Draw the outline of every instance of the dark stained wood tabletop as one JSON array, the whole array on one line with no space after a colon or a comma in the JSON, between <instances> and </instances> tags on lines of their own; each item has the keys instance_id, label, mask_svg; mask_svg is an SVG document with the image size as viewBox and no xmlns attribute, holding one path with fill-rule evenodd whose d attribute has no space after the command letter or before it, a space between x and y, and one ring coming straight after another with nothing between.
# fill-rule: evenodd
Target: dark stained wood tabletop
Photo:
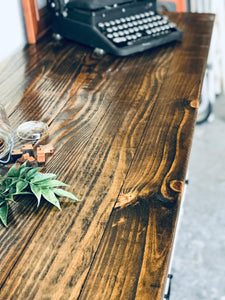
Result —
<instances>
[{"instance_id":1,"label":"dark stained wood tabletop","mask_svg":"<svg viewBox=\"0 0 225 300\"><path fill-rule=\"evenodd\" d=\"M15 130L23 121L40 120L49 124L49 142L54 145L55 155L47 162L46 170L60 175L59 179L71 185L66 189L84 201L77 203L64 199L60 200L62 211L42 201L41 207L37 208L35 201L31 196L22 197L18 203L10 203L7 229L0 223L0 299L65 300L73 299L92 300L123 299L154 300L163 299L164 291L186 175L192 140L214 20L214 15L208 14L171 13L170 17L183 32L182 40L147 51L122 58L111 55L96 56L90 48L66 40L56 41L50 35L18 52L0 65L0 79L1 103L5 106L11 125Z\"/></svg>"}]
</instances>

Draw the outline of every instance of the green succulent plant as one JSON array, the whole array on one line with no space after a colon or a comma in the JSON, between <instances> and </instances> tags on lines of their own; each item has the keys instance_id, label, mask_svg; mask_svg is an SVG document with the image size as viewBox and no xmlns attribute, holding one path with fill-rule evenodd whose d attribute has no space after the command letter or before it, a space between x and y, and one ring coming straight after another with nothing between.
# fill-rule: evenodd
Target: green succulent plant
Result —
<instances>
[{"instance_id":1,"label":"green succulent plant","mask_svg":"<svg viewBox=\"0 0 225 300\"><path fill-rule=\"evenodd\" d=\"M60 204L58 198L58 196L67 197L76 201L81 201L71 193L65 190L57 187L64 187L68 185L56 179L57 175L50 173L44 173L40 172L43 168L36 167L34 168L26 166L26 162L16 169L16 164L13 165L5 176L0 176L0 219L5 226L7 226L7 221L9 200L15 202L14 197L18 195L31 194L35 195L37 200L37 205L38 207L42 198L43 198L61 210Z\"/></svg>"}]
</instances>

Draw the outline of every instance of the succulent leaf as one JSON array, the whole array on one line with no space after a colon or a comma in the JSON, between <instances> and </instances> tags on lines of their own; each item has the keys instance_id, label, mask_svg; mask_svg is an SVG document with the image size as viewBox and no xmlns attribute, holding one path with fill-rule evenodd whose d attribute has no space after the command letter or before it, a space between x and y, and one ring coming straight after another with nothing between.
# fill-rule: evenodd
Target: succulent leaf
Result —
<instances>
[{"instance_id":1,"label":"succulent leaf","mask_svg":"<svg viewBox=\"0 0 225 300\"><path fill-rule=\"evenodd\" d=\"M25 163L18 168L16 168L16 163L11 167L6 176L0 176L0 221L7 227L8 203L8 199L14 202L14 196L19 195L30 194L34 194L38 202L37 206L39 206L42 197L49 202L61 210L60 204L57 196L61 197L67 197L72 199L76 201L81 201L73 195L74 194L57 187L64 187L68 185L60 181L55 179L58 175L51 173L44 173L40 172L42 168L36 168L26 167L26 163Z\"/></svg>"},{"instance_id":2,"label":"succulent leaf","mask_svg":"<svg viewBox=\"0 0 225 300\"><path fill-rule=\"evenodd\" d=\"M8 208L8 202L6 201L2 204L1 202L0 211L0 219L4 225L5 226L7 226L7 222Z\"/></svg>"},{"instance_id":3,"label":"succulent leaf","mask_svg":"<svg viewBox=\"0 0 225 300\"><path fill-rule=\"evenodd\" d=\"M7 177L11 176L15 176L16 172L16 164L14 164L9 170L7 174Z\"/></svg>"},{"instance_id":4,"label":"succulent leaf","mask_svg":"<svg viewBox=\"0 0 225 300\"><path fill-rule=\"evenodd\" d=\"M61 210L60 204L58 198L57 198L52 190L47 188L41 188L41 192L43 197L49 202L51 203L59 209Z\"/></svg>"},{"instance_id":5,"label":"succulent leaf","mask_svg":"<svg viewBox=\"0 0 225 300\"><path fill-rule=\"evenodd\" d=\"M35 184L45 182L47 180L52 179L57 177L57 175L50 173L42 173L40 172L38 173L33 177L32 178L30 181L32 183L37 183Z\"/></svg>"},{"instance_id":6,"label":"succulent leaf","mask_svg":"<svg viewBox=\"0 0 225 300\"><path fill-rule=\"evenodd\" d=\"M27 180L28 180L34 177L36 173L37 173L43 168L38 167L37 168L33 168L28 171L25 176Z\"/></svg>"},{"instance_id":7,"label":"succulent leaf","mask_svg":"<svg viewBox=\"0 0 225 300\"><path fill-rule=\"evenodd\" d=\"M52 180L47 180L43 182L44 181L38 182L36 182L36 184L41 186L42 187L48 187L46 188L61 186L68 186L68 185L58 180L50 179Z\"/></svg>"},{"instance_id":8,"label":"succulent leaf","mask_svg":"<svg viewBox=\"0 0 225 300\"><path fill-rule=\"evenodd\" d=\"M22 192L28 185L28 182L23 180L19 181L16 183L16 194L18 194Z\"/></svg>"},{"instance_id":9,"label":"succulent leaf","mask_svg":"<svg viewBox=\"0 0 225 300\"><path fill-rule=\"evenodd\" d=\"M80 200L71 193L65 190L57 188L54 188L53 191L57 196L67 197L72 199L76 201L82 201Z\"/></svg>"},{"instance_id":10,"label":"succulent leaf","mask_svg":"<svg viewBox=\"0 0 225 300\"><path fill-rule=\"evenodd\" d=\"M30 184L30 186L32 193L36 196L38 204L36 205L38 206L40 205L41 195L42 197L41 190L40 186L34 184Z\"/></svg>"}]
</instances>

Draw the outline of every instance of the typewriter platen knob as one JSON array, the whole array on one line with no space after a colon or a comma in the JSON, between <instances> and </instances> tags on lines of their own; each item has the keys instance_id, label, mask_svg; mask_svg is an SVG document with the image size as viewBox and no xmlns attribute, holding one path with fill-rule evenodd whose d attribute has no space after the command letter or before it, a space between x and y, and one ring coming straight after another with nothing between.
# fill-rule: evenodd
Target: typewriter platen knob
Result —
<instances>
[{"instance_id":1,"label":"typewriter platen knob","mask_svg":"<svg viewBox=\"0 0 225 300\"><path fill-rule=\"evenodd\" d=\"M65 5L65 2L62 0L48 0L48 2L47 3L50 8L50 9L54 10L55 14L58 13L62 13Z\"/></svg>"}]
</instances>

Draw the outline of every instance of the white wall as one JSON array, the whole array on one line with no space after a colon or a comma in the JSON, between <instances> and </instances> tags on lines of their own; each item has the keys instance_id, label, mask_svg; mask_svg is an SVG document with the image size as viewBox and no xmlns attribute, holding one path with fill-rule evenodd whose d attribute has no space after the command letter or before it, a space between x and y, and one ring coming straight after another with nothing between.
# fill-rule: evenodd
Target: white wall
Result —
<instances>
[{"instance_id":1,"label":"white wall","mask_svg":"<svg viewBox=\"0 0 225 300\"><path fill-rule=\"evenodd\" d=\"M23 48L27 41L23 15L22 6L21 0L1 0L0 19L0 62L14 53L19 49ZM41 8L46 5L46 0L38 0L38 7Z\"/></svg>"},{"instance_id":2,"label":"white wall","mask_svg":"<svg viewBox=\"0 0 225 300\"><path fill-rule=\"evenodd\" d=\"M225 36L224 32L225 24L225 0L191 0L191 11L195 12L204 13L209 13L210 12L216 15L214 26L213 36L212 37L210 53L208 61L210 67L208 71L209 77L209 86L208 93L211 93L210 98L215 100L215 96L225 92Z\"/></svg>"},{"instance_id":3,"label":"white wall","mask_svg":"<svg viewBox=\"0 0 225 300\"><path fill-rule=\"evenodd\" d=\"M18 49L24 46L26 42L26 37L24 24L23 19L23 15L21 2L18 0L9 0L5 1L1 0L0 19L0 39L1 43L0 50L0 61L1 61L13 53Z\"/></svg>"}]
</instances>

